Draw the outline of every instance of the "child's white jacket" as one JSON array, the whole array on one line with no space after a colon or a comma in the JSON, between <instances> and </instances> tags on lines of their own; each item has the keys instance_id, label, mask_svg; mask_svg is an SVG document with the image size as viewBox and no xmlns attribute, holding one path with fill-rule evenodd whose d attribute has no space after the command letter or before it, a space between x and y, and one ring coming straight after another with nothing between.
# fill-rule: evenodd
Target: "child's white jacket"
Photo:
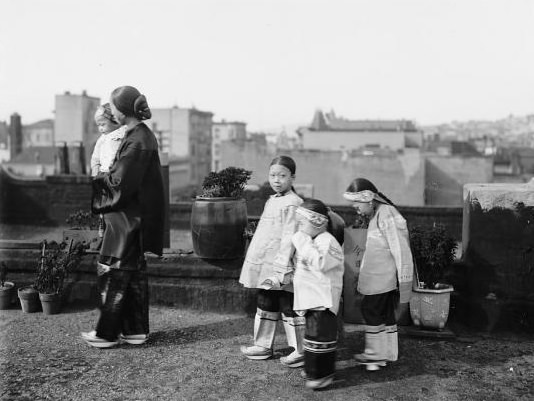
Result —
<instances>
[{"instance_id":1,"label":"child's white jacket","mask_svg":"<svg viewBox=\"0 0 534 401\"><path fill-rule=\"evenodd\" d=\"M283 196L272 195L267 201L253 237L249 245L240 276L239 282L248 288L261 288L260 286L266 279L270 279L278 274L293 271L293 263L292 258L294 250L291 239L297 228L296 215L296 209L303 202L301 198L291 190ZM292 285L290 284L281 289L292 292Z\"/></svg>"},{"instance_id":2,"label":"child's white jacket","mask_svg":"<svg viewBox=\"0 0 534 401\"><path fill-rule=\"evenodd\" d=\"M399 288L401 304L410 301L413 275L413 261L409 241L407 225L405 220L395 207L382 203L369 223L367 235L366 247L363 257L358 280L358 291L364 295L374 295L388 292Z\"/></svg>"},{"instance_id":3,"label":"child's white jacket","mask_svg":"<svg viewBox=\"0 0 534 401\"><path fill-rule=\"evenodd\" d=\"M328 232L321 233L313 239L308 235L299 231L293 235L292 240L295 250L295 272L293 281L294 287L294 311L302 311L312 309L330 309L334 314L338 313L343 284L344 262L343 250L335 238Z\"/></svg>"}]
</instances>

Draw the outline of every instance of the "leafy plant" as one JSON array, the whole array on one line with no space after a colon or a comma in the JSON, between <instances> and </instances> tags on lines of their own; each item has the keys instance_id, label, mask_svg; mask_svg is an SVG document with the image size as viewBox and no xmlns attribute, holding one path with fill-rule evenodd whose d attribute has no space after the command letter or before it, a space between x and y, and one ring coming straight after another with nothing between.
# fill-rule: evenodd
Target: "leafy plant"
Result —
<instances>
[{"instance_id":1,"label":"leafy plant","mask_svg":"<svg viewBox=\"0 0 534 401\"><path fill-rule=\"evenodd\" d=\"M202 186L202 193L198 196L207 198L222 197L241 198L246 184L252 175L252 171L249 171L242 168L229 167L217 172L210 172L204 179Z\"/></svg>"},{"instance_id":2,"label":"leafy plant","mask_svg":"<svg viewBox=\"0 0 534 401\"><path fill-rule=\"evenodd\" d=\"M83 255L86 247L80 242L73 244L73 240L68 244L65 242L58 243L54 241L48 243L46 240L40 243L42 251L38 262L37 275L34 286L40 293L60 293L63 287L64 281L67 277L69 272L80 264Z\"/></svg>"},{"instance_id":3,"label":"leafy plant","mask_svg":"<svg viewBox=\"0 0 534 401\"><path fill-rule=\"evenodd\" d=\"M357 212L355 218L355 219L352 225L353 228L358 228L367 229L369 225L370 219L368 216Z\"/></svg>"},{"instance_id":4,"label":"leafy plant","mask_svg":"<svg viewBox=\"0 0 534 401\"><path fill-rule=\"evenodd\" d=\"M257 228L259 221L255 220L251 221L248 221L247 225L245 229L244 235L247 240L251 240L253 237Z\"/></svg>"},{"instance_id":5,"label":"leafy plant","mask_svg":"<svg viewBox=\"0 0 534 401\"><path fill-rule=\"evenodd\" d=\"M67 217L66 222L73 229L87 229L94 230L98 228L99 224L99 217L89 211L79 210L73 213L72 213Z\"/></svg>"},{"instance_id":6,"label":"leafy plant","mask_svg":"<svg viewBox=\"0 0 534 401\"><path fill-rule=\"evenodd\" d=\"M419 282L422 288L435 289L440 280L442 279L446 269L451 265L455 257L455 251L458 245L453 237L448 234L444 225L440 224L435 224L431 227L415 226L410 229L410 243Z\"/></svg>"}]
</instances>

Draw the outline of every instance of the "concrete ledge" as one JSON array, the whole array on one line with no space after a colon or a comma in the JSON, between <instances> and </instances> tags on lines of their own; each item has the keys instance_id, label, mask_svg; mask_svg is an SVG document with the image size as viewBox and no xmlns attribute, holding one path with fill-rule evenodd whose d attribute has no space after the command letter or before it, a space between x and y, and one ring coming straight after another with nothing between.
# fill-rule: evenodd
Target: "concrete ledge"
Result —
<instances>
[{"instance_id":1,"label":"concrete ledge","mask_svg":"<svg viewBox=\"0 0 534 401\"><path fill-rule=\"evenodd\" d=\"M0 240L0 250L5 249L39 249L39 242L35 241L19 240Z\"/></svg>"},{"instance_id":2,"label":"concrete ledge","mask_svg":"<svg viewBox=\"0 0 534 401\"><path fill-rule=\"evenodd\" d=\"M150 300L153 304L162 304L211 311L225 311L254 313L256 308L256 291L243 288L238 281L243 260L203 260L192 254L184 255L168 250L161 258L148 255L147 260L148 265ZM1 241L0 246L0 260L5 261L8 266L8 279L14 282L18 288L33 284L40 255L39 243L19 241ZM65 284L65 298L66 302L82 301L97 304L98 298L96 267L97 252L84 255L81 265L76 270L71 272Z\"/></svg>"}]
</instances>

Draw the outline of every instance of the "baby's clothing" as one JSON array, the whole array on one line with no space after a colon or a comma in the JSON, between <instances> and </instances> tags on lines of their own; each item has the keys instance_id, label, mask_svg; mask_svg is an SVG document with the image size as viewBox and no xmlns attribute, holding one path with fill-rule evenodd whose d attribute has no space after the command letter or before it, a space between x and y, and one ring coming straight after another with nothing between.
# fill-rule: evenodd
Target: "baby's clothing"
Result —
<instances>
[{"instance_id":1,"label":"baby's clothing","mask_svg":"<svg viewBox=\"0 0 534 401\"><path fill-rule=\"evenodd\" d=\"M126 131L126 126L121 126L120 128L107 134L102 134L97 140L91 159L91 172L92 176L96 176L100 172L108 172L115 159L116 154Z\"/></svg>"}]
</instances>

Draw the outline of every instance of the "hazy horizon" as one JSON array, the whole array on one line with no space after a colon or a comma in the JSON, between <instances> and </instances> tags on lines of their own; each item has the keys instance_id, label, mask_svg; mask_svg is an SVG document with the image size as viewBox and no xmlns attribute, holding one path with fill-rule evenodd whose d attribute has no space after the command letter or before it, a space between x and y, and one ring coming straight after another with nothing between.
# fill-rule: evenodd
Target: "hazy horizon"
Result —
<instances>
[{"instance_id":1,"label":"hazy horizon","mask_svg":"<svg viewBox=\"0 0 534 401\"><path fill-rule=\"evenodd\" d=\"M151 107L192 107L213 112L215 120L244 121L251 131L265 131L309 123L316 109L335 110L337 115L350 119L410 119L423 126L457 121L501 119L511 115L534 114L534 2L527 0L433 0L374 0L265 0L251 1L241 0L156 0L149 3L133 0L71 2L67 0L8 0L3 2L4 23L0 27L0 86L3 92L0 101L0 120L8 120L11 113L18 112L26 124L53 117L54 97L67 91L76 94L86 93L106 101L112 89L121 85L135 85L145 94Z\"/></svg>"}]
</instances>

